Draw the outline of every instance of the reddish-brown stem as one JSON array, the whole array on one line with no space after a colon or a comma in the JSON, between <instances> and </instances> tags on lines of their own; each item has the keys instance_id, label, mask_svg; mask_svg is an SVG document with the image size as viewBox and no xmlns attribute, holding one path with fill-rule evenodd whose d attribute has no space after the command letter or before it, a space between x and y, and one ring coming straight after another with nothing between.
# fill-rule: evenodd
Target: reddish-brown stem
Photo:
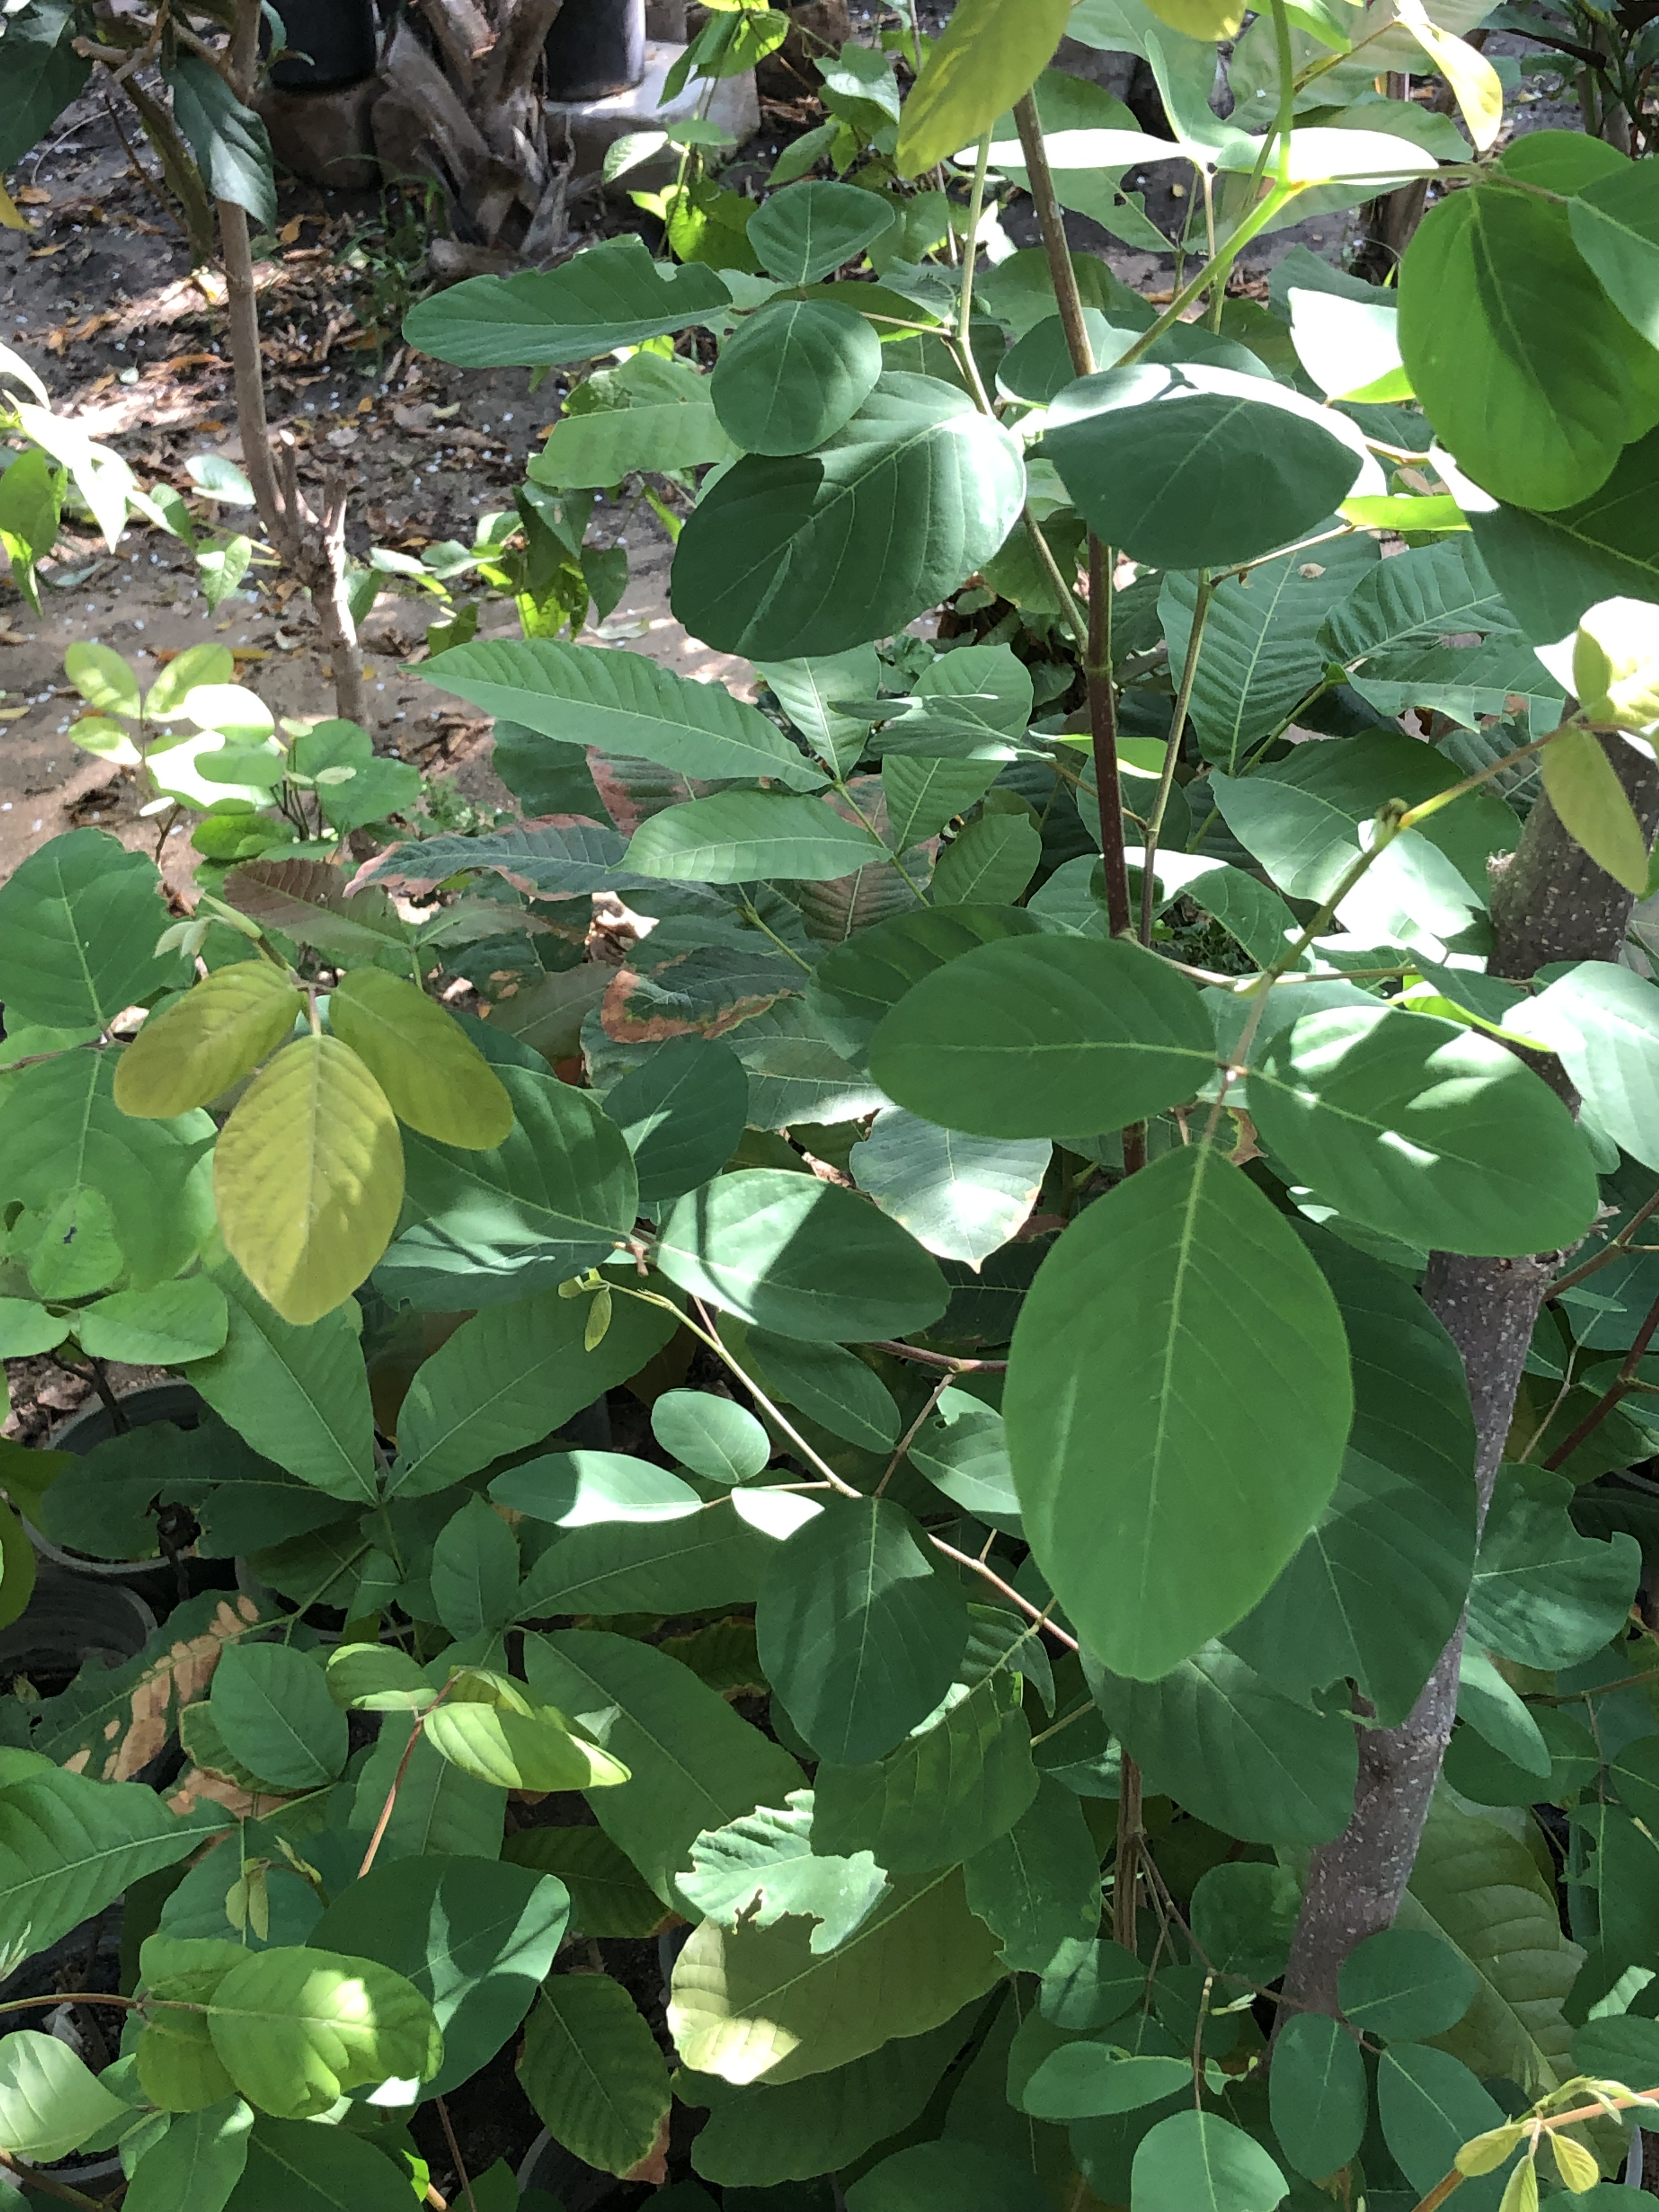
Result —
<instances>
[{"instance_id":1,"label":"reddish-brown stem","mask_svg":"<svg viewBox=\"0 0 1659 2212\"><path fill-rule=\"evenodd\" d=\"M933 1549L970 1571L1063 1644L1068 1650L1074 1652L1079 1650L1078 1641L1048 1619L1046 1611L1036 1606L972 1555L963 1553L936 1535L928 1536Z\"/></svg>"},{"instance_id":2,"label":"reddish-brown stem","mask_svg":"<svg viewBox=\"0 0 1659 2212\"><path fill-rule=\"evenodd\" d=\"M470 2212L477 2212L477 2202L471 2179L462 2157L453 2127L445 2099L441 2094L435 2100L447 2144Z\"/></svg>"},{"instance_id":3,"label":"reddish-brown stem","mask_svg":"<svg viewBox=\"0 0 1659 2212\"><path fill-rule=\"evenodd\" d=\"M105 2212L105 2207L100 2200L78 2191L3 2151L0 2151L0 2169L10 2173L30 2188L58 2200L77 2206L92 2208L92 2212Z\"/></svg>"},{"instance_id":4,"label":"reddish-brown stem","mask_svg":"<svg viewBox=\"0 0 1659 2212\"><path fill-rule=\"evenodd\" d=\"M971 1359L943 1354L896 1340L874 1340L871 1348L919 1364L945 1369L954 1373L982 1372L1006 1372L1007 1361Z\"/></svg>"},{"instance_id":5,"label":"reddish-brown stem","mask_svg":"<svg viewBox=\"0 0 1659 2212\"><path fill-rule=\"evenodd\" d=\"M358 1873L359 1881L367 1875L372 1868L391 1819L400 1788L417 1744L422 1735L424 1713L416 1717ZM447 1686L426 1710L431 1711L447 1697Z\"/></svg>"},{"instance_id":6,"label":"reddish-brown stem","mask_svg":"<svg viewBox=\"0 0 1659 2212\"><path fill-rule=\"evenodd\" d=\"M1659 1209L1659 1191L1656 1192L1632 1217L1624 1228L1601 1250L1574 1269L1557 1278L1546 1294L1546 1303L1554 1299L1590 1276L1626 1250L1638 1231Z\"/></svg>"},{"instance_id":7,"label":"reddish-brown stem","mask_svg":"<svg viewBox=\"0 0 1659 2212\"><path fill-rule=\"evenodd\" d=\"M1544 1462L1547 1470L1558 1469L1609 1415L1633 1387L1641 1362L1659 1328L1659 1300L1655 1301L1611 1384L1564 1441Z\"/></svg>"}]
</instances>

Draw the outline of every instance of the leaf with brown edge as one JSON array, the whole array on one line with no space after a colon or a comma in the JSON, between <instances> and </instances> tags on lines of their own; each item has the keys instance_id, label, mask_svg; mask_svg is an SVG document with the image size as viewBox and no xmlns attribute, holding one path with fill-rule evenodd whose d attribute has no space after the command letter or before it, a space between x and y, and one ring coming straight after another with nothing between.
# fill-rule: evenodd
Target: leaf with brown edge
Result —
<instances>
[{"instance_id":1,"label":"leaf with brown edge","mask_svg":"<svg viewBox=\"0 0 1659 2212\"><path fill-rule=\"evenodd\" d=\"M221 968L165 1008L150 1016L117 1061L113 1085L114 1103L127 1115L143 1118L168 1118L209 1103L270 1054L289 1034L305 1001L284 972L260 957Z\"/></svg>"},{"instance_id":2,"label":"leaf with brown edge","mask_svg":"<svg viewBox=\"0 0 1659 2212\"><path fill-rule=\"evenodd\" d=\"M365 894L347 884L338 870L323 862L294 860L248 861L233 869L225 879L225 901L266 929L281 932L333 957L368 960L392 945L405 944L409 936L383 890Z\"/></svg>"},{"instance_id":3,"label":"leaf with brown edge","mask_svg":"<svg viewBox=\"0 0 1659 2212\"><path fill-rule=\"evenodd\" d=\"M313 1035L281 1052L249 1088L222 1130L214 1159L214 1192L225 1245L255 1287L286 1322L306 1326L333 1310L366 1279L386 1249L397 1224L404 1193L404 1163L397 1120L385 1095L359 1056L337 1037Z\"/></svg>"},{"instance_id":4,"label":"leaf with brown edge","mask_svg":"<svg viewBox=\"0 0 1659 2212\"><path fill-rule=\"evenodd\" d=\"M165 1747L185 1708L205 1696L223 1649L259 1626L264 1616L253 1598L210 1591L180 1606L135 1658L112 1670L89 1670L81 1681L45 1705L36 1747L66 1769L103 1781L129 1781Z\"/></svg>"},{"instance_id":5,"label":"leaf with brown edge","mask_svg":"<svg viewBox=\"0 0 1659 2212\"><path fill-rule=\"evenodd\" d=\"M687 1035L719 1038L803 987L807 971L763 946L753 954L723 945L690 947L647 971L625 966L617 971L604 996L600 1018L607 1034L619 1042L641 1044Z\"/></svg>"},{"instance_id":6,"label":"leaf with brown edge","mask_svg":"<svg viewBox=\"0 0 1659 2212\"><path fill-rule=\"evenodd\" d=\"M342 979L330 999L329 1017L333 1031L366 1065L402 1121L425 1136L464 1149L492 1149L503 1142L513 1127L513 1109L507 1093L482 1054L448 1012L415 986L380 969L357 969Z\"/></svg>"}]
</instances>

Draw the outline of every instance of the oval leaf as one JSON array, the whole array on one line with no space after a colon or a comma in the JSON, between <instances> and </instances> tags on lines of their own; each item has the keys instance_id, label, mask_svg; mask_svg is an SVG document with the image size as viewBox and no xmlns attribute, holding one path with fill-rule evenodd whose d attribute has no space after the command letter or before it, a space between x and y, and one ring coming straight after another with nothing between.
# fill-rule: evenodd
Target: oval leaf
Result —
<instances>
[{"instance_id":1,"label":"oval leaf","mask_svg":"<svg viewBox=\"0 0 1659 2212\"><path fill-rule=\"evenodd\" d=\"M423 1135L457 1147L483 1150L500 1146L513 1127L513 1103L489 1064L449 1013L412 984L375 967L356 969L342 979L329 1000L330 1025L366 1066L402 1121Z\"/></svg>"},{"instance_id":2,"label":"oval leaf","mask_svg":"<svg viewBox=\"0 0 1659 2212\"><path fill-rule=\"evenodd\" d=\"M218 969L173 1004L150 1017L117 1061L112 1095L125 1113L144 1118L165 1118L206 1105L272 1052L289 1034L305 1001L284 972L262 959L250 959Z\"/></svg>"},{"instance_id":3,"label":"oval leaf","mask_svg":"<svg viewBox=\"0 0 1659 2212\"><path fill-rule=\"evenodd\" d=\"M708 387L715 411L728 436L745 452L777 457L806 453L840 429L865 402L882 372L881 341L866 319L831 303L785 300L770 305L738 328L723 347ZM874 195L858 190L856 197L878 211L885 206ZM836 191L837 186L805 187Z\"/></svg>"}]
</instances>

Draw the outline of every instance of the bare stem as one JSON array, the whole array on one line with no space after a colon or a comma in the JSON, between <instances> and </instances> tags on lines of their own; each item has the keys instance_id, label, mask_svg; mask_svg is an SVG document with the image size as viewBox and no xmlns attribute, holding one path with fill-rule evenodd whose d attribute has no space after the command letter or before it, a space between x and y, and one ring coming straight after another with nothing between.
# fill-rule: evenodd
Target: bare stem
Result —
<instances>
[{"instance_id":1,"label":"bare stem","mask_svg":"<svg viewBox=\"0 0 1659 2212\"><path fill-rule=\"evenodd\" d=\"M1213 590L1209 570L1200 568L1191 629L1157 795L1147 828L1144 853L1139 936L1142 944L1150 947L1156 903L1155 862L1161 831L1178 761Z\"/></svg>"}]
</instances>

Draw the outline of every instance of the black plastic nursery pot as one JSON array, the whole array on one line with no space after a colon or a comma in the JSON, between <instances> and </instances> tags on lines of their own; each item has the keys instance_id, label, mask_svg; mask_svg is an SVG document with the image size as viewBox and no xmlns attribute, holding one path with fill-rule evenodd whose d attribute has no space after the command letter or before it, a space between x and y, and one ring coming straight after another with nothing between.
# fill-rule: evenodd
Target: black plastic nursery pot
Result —
<instances>
[{"instance_id":1,"label":"black plastic nursery pot","mask_svg":"<svg viewBox=\"0 0 1659 2212\"><path fill-rule=\"evenodd\" d=\"M642 82L646 64L645 0L565 0L548 34L545 49L549 97L558 102L578 102L603 98L629 89Z\"/></svg>"},{"instance_id":2,"label":"black plastic nursery pot","mask_svg":"<svg viewBox=\"0 0 1659 2212\"><path fill-rule=\"evenodd\" d=\"M277 8L285 32L285 46L293 52L273 65L270 75L272 84L283 91L313 91L356 83L374 75L378 62L378 47L374 0L281 0Z\"/></svg>"},{"instance_id":3,"label":"black plastic nursery pot","mask_svg":"<svg viewBox=\"0 0 1659 2212\"><path fill-rule=\"evenodd\" d=\"M58 1426L52 1435L52 1448L84 1456L121 1433L165 1424L182 1431L195 1431L208 1409L193 1387L185 1381L169 1381L140 1387L117 1400L124 1430L118 1428L107 1407L95 1399ZM106 1559L65 1547L30 1523L28 1533L40 1560L90 1581L124 1584L163 1614L182 1596L177 1568L157 1553L130 1559ZM219 1562L189 1559L182 1563L190 1595L204 1587L224 1585L230 1579Z\"/></svg>"}]
</instances>

